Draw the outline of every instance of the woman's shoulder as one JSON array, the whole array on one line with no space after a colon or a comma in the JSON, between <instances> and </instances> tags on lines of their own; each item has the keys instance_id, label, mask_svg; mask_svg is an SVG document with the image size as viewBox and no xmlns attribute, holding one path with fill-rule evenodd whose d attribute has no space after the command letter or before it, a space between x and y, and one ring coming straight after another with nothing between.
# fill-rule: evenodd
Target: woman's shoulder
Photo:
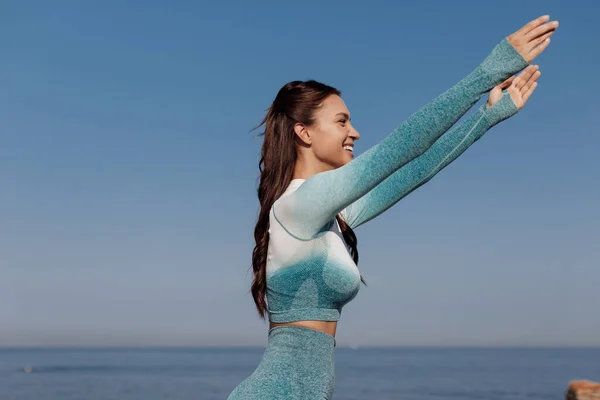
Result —
<instances>
[{"instance_id":1,"label":"woman's shoulder","mask_svg":"<svg viewBox=\"0 0 600 400\"><path fill-rule=\"evenodd\" d=\"M276 199L271 207L271 210L275 204L279 203L287 197L293 194L301 185L303 180L293 179L289 184L283 193Z\"/></svg>"}]
</instances>

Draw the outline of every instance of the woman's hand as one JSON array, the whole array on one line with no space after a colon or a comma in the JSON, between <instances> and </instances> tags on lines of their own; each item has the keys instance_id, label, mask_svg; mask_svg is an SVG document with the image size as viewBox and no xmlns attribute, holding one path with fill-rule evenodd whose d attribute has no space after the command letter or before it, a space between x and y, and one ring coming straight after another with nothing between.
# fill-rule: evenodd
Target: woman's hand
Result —
<instances>
[{"instance_id":1,"label":"woman's hand","mask_svg":"<svg viewBox=\"0 0 600 400\"><path fill-rule=\"evenodd\" d=\"M508 36L507 38L509 42L521 55L527 62L531 62L536 57L543 52L550 42L550 36L554 33L559 24L557 21L548 22L549 16L545 15L529 22L516 32Z\"/></svg>"},{"instance_id":2,"label":"woman's hand","mask_svg":"<svg viewBox=\"0 0 600 400\"><path fill-rule=\"evenodd\" d=\"M517 76L512 76L499 85L493 88L489 93L488 100L486 108L489 108L495 104L502 96L502 91L506 88L518 110L522 109L525 104L537 86L537 79L540 77L541 73L538 65L529 65Z\"/></svg>"}]
</instances>

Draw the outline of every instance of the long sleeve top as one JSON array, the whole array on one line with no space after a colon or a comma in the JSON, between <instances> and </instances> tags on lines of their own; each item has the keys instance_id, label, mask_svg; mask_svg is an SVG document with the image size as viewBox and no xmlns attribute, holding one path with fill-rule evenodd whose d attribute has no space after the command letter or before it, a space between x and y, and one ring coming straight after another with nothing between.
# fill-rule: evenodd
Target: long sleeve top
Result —
<instances>
[{"instance_id":1,"label":"long sleeve top","mask_svg":"<svg viewBox=\"0 0 600 400\"><path fill-rule=\"evenodd\" d=\"M378 216L408 194L426 182L455 159L492 127L519 111L508 93L504 91L500 100L488 109L484 104L460 124L450 129L479 99L494 87L529 65L505 37L471 73L410 116L381 141L342 167L316 174L306 179L294 179L270 211L270 233L267 263L267 298L270 320L276 322L286 322L298 320L338 320L343 306L358 294L360 276L345 244L335 217L340 214L349 225L354 228Z\"/></svg>"}]
</instances>

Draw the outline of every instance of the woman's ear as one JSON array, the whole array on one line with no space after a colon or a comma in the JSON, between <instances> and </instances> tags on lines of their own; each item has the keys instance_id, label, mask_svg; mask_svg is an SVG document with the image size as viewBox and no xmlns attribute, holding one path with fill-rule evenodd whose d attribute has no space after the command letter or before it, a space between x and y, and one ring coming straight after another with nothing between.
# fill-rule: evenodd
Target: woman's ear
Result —
<instances>
[{"instance_id":1,"label":"woman's ear","mask_svg":"<svg viewBox=\"0 0 600 400\"><path fill-rule=\"evenodd\" d=\"M307 144L311 144L312 140L311 135L305 125L301 123L295 123L294 127L294 131L296 135L301 141L302 143Z\"/></svg>"}]
</instances>

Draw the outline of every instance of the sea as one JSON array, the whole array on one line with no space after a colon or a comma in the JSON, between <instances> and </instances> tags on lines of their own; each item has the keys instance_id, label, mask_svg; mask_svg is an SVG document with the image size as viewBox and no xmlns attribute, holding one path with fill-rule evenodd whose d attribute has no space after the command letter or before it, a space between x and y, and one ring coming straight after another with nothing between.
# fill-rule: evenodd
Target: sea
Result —
<instances>
[{"instance_id":1,"label":"sea","mask_svg":"<svg viewBox=\"0 0 600 400\"><path fill-rule=\"evenodd\" d=\"M335 351L336 387L333 399L364 400L402 399L407 400L508 400L563 399L570 381L581 379L600 381L600 349L571 348L567 349L545 348L356 348L338 347ZM234 388L256 368L264 352L264 348L251 348L10 348L0 349L0 400L202 400L224 400Z\"/></svg>"}]
</instances>

